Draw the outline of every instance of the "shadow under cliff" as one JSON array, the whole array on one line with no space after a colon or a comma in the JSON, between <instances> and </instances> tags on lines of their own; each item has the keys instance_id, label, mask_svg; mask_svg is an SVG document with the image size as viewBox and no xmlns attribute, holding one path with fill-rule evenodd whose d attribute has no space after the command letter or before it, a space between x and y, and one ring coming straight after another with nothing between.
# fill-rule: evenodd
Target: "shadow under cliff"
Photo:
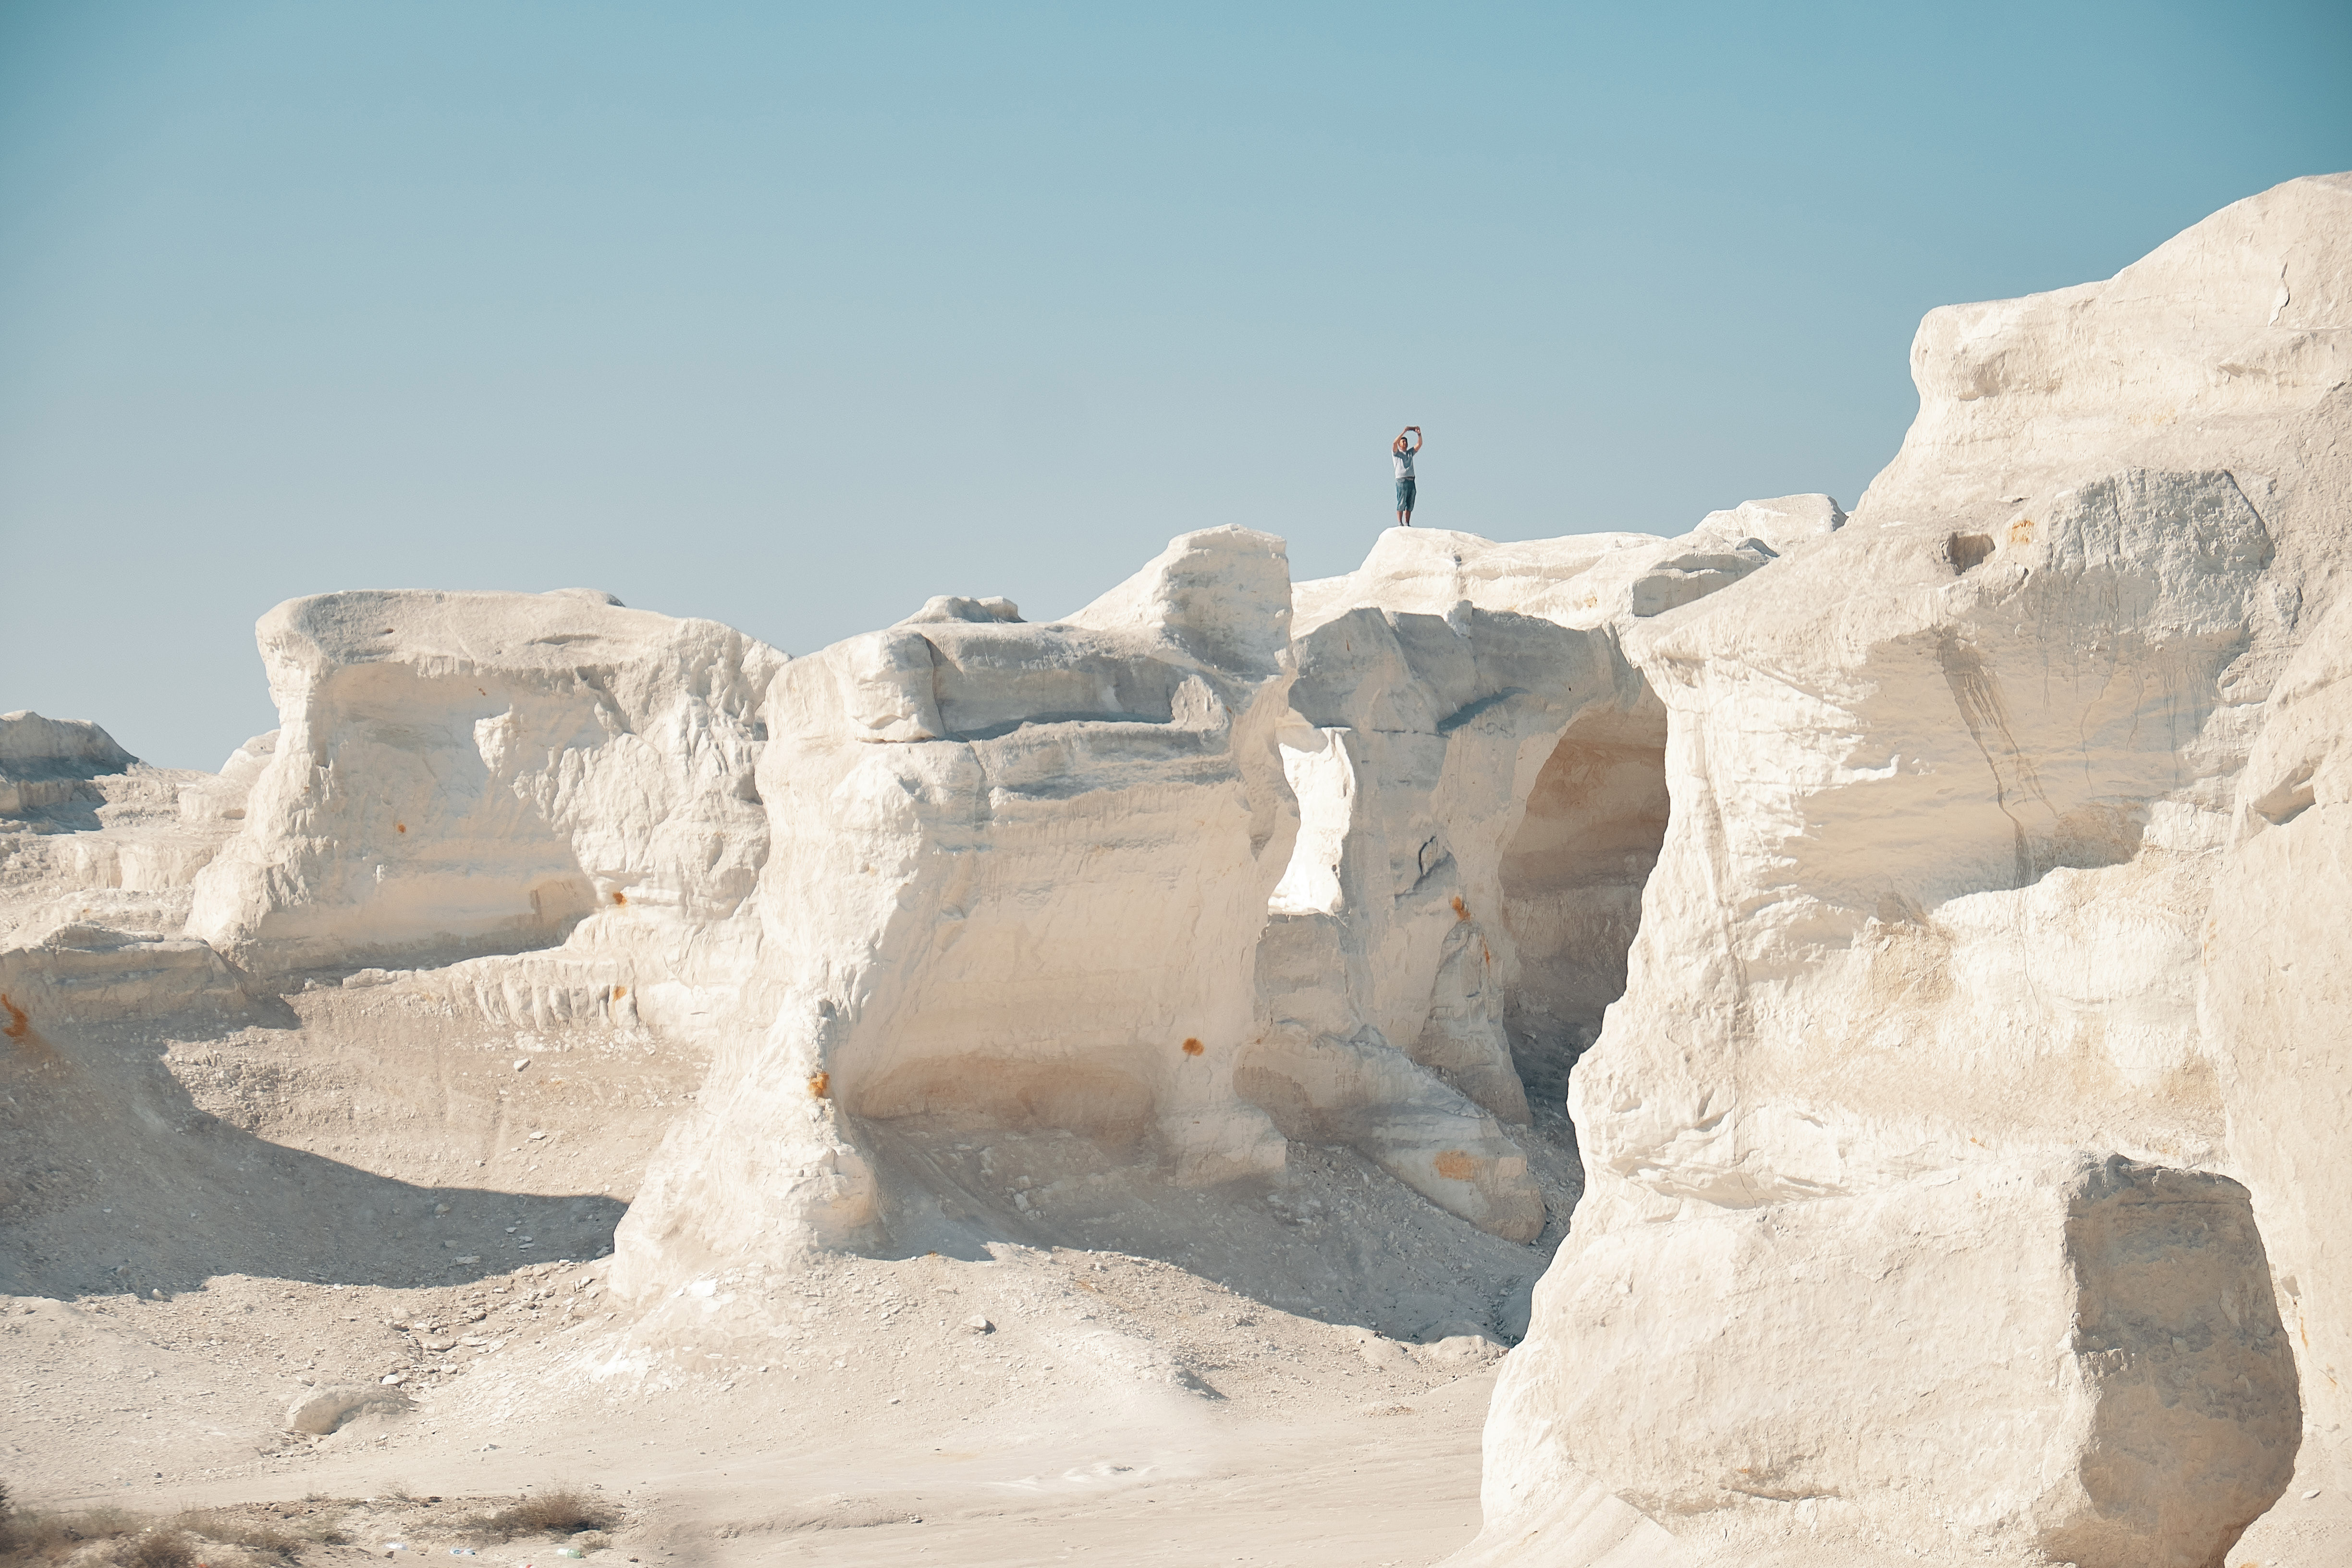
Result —
<instances>
[{"instance_id":1,"label":"shadow under cliff","mask_svg":"<svg viewBox=\"0 0 2352 1568\"><path fill-rule=\"evenodd\" d=\"M1548 1222L1537 1240L1520 1245L1489 1235L1433 1205L1349 1148L1294 1142L1280 1178L1197 1188L1176 1186L1146 1151L1056 1130L951 1129L918 1118L860 1121L859 1132L877 1161L887 1239L877 1254L898 1258L933 1253L976 1261L1004 1247L1118 1252L1163 1261L1281 1310L1414 1339L1480 1326L1513 1342L1525 1331L1528 1295L1565 1236L1582 1179L1565 1110L1545 1106L1533 1126L1514 1128L1547 1200Z\"/></svg>"},{"instance_id":2,"label":"shadow under cliff","mask_svg":"<svg viewBox=\"0 0 2352 1568\"><path fill-rule=\"evenodd\" d=\"M0 1293L62 1299L99 1294L178 1292L226 1273L312 1282L409 1287L455 1284L505 1273L529 1261L602 1256L626 1205L604 1194L540 1194L403 1180L272 1142L199 1108L164 1062L152 1027L29 1024L0 1042ZM206 1031L175 1021L172 1042L204 1038Z\"/></svg>"}]
</instances>

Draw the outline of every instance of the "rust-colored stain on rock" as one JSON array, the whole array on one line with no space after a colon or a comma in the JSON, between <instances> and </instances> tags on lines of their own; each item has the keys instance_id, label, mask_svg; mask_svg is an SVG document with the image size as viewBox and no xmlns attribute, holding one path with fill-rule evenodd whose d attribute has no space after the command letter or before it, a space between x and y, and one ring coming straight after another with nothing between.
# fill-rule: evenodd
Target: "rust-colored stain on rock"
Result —
<instances>
[{"instance_id":1,"label":"rust-colored stain on rock","mask_svg":"<svg viewBox=\"0 0 2352 1568\"><path fill-rule=\"evenodd\" d=\"M405 834L407 829L404 824L396 822L395 825L396 832L400 834Z\"/></svg>"},{"instance_id":2,"label":"rust-colored stain on rock","mask_svg":"<svg viewBox=\"0 0 2352 1568\"><path fill-rule=\"evenodd\" d=\"M625 893L616 889L611 895L612 902L616 906L625 906L628 900Z\"/></svg>"},{"instance_id":3,"label":"rust-colored stain on rock","mask_svg":"<svg viewBox=\"0 0 2352 1568\"><path fill-rule=\"evenodd\" d=\"M4 1009L7 1022L0 1026L0 1035L17 1044L16 1057L20 1065L41 1068L55 1068L63 1067L63 1058L53 1045L30 1027L28 1015L4 993L0 993L0 1009Z\"/></svg>"},{"instance_id":4,"label":"rust-colored stain on rock","mask_svg":"<svg viewBox=\"0 0 2352 1568\"><path fill-rule=\"evenodd\" d=\"M1467 1182L1474 1178L1479 1162L1473 1156L1459 1150L1447 1150L1436 1155L1433 1163L1436 1173L1444 1178Z\"/></svg>"},{"instance_id":5,"label":"rust-colored stain on rock","mask_svg":"<svg viewBox=\"0 0 2352 1568\"><path fill-rule=\"evenodd\" d=\"M2027 517L2018 519L2010 524L2007 531L2008 541L2011 545L2020 545L2031 542L2034 536L2036 525L2032 519Z\"/></svg>"},{"instance_id":6,"label":"rust-colored stain on rock","mask_svg":"<svg viewBox=\"0 0 2352 1568\"><path fill-rule=\"evenodd\" d=\"M1197 1037L1188 1037L1182 1042L1181 1050L1188 1056L1197 1057L1203 1054L1205 1047L1202 1042Z\"/></svg>"},{"instance_id":7,"label":"rust-colored stain on rock","mask_svg":"<svg viewBox=\"0 0 2352 1568\"><path fill-rule=\"evenodd\" d=\"M1461 921L1468 921L1471 918L1462 897L1457 894L1451 899L1451 906Z\"/></svg>"},{"instance_id":8,"label":"rust-colored stain on rock","mask_svg":"<svg viewBox=\"0 0 2352 1568\"><path fill-rule=\"evenodd\" d=\"M829 1073L822 1070L809 1077L808 1083L809 1090L814 1098L822 1100L829 1097Z\"/></svg>"},{"instance_id":9,"label":"rust-colored stain on rock","mask_svg":"<svg viewBox=\"0 0 2352 1568\"><path fill-rule=\"evenodd\" d=\"M628 995L628 989L625 985L616 984L611 988L611 1000L617 1001Z\"/></svg>"}]
</instances>

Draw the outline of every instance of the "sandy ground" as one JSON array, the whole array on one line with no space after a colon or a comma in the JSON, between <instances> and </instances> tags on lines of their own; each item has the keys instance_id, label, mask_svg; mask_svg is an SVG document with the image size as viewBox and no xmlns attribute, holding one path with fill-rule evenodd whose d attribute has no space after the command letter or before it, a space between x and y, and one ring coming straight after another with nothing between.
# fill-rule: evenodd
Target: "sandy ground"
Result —
<instances>
[{"instance_id":1,"label":"sandy ground","mask_svg":"<svg viewBox=\"0 0 2352 1568\"><path fill-rule=\"evenodd\" d=\"M485 1546L454 1528L464 1500L570 1484L600 1489L629 1511L609 1556L710 1563L1099 1561L1243 1563L1432 1563L1476 1531L1477 1438L1493 1375L1487 1355L1417 1348L1276 1312L1148 1259L1008 1248L1001 1260L844 1261L794 1282L815 1311L709 1310L706 1337L625 1331L595 1309L594 1270L553 1268L457 1289L309 1289L292 1299L277 1282L228 1278L170 1301L10 1300L5 1322L7 1468L24 1493L49 1507L113 1503L159 1511L245 1501L442 1495L451 1505L339 1510L357 1544L309 1552L317 1561L473 1544L485 1561L545 1562L551 1542ZM416 1321L425 1309L476 1330L463 1369L424 1393L406 1415L365 1415L322 1438L279 1432L289 1379L256 1368L277 1341L325 1339L342 1348L344 1371L407 1360L386 1320Z\"/></svg>"},{"instance_id":2,"label":"sandy ground","mask_svg":"<svg viewBox=\"0 0 2352 1568\"><path fill-rule=\"evenodd\" d=\"M483 1500L566 1484L599 1489L627 1513L599 1558L650 1562L1429 1563L1475 1533L1479 1435L1496 1363L1561 1231L1515 1247L1445 1215L1344 1149L1299 1149L1285 1182L1199 1193L1168 1186L1144 1154L1066 1135L877 1128L897 1255L814 1258L751 1276L694 1281L643 1310L613 1303L601 1278L613 1230L658 1138L700 1082L703 1060L636 1030L494 1026L400 984L348 989L290 990L257 1024L36 1022L8 1047L0 1114L0 1479L34 1507L184 1508L265 1503L304 1521L335 1519L353 1542L308 1551L306 1562L471 1547L483 1562L548 1563L553 1541L483 1543L456 1528ZM405 1396L318 1437L285 1429L291 1405L338 1386ZM1536 1158L1561 1215L1577 1179L1564 1117L1547 1112Z\"/></svg>"}]
</instances>

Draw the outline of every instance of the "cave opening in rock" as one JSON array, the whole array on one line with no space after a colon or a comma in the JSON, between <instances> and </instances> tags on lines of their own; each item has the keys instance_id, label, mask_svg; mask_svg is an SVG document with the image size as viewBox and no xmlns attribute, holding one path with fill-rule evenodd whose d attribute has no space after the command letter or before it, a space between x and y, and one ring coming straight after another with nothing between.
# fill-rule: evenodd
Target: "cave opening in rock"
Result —
<instances>
[{"instance_id":1,"label":"cave opening in rock","mask_svg":"<svg viewBox=\"0 0 2352 1568\"><path fill-rule=\"evenodd\" d=\"M1517 974L1507 989L1506 1024L1517 1068L1531 1101L1558 1104L1565 1099L1570 1068L1599 1036L1604 1010L1625 991L1628 953L1639 926L1643 889L1662 849L1669 812L1664 770L1665 719L1663 711L1628 713L1613 710L1582 715L1564 732L1529 794L1523 817L1499 865L1506 926L1516 948Z\"/></svg>"}]
</instances>

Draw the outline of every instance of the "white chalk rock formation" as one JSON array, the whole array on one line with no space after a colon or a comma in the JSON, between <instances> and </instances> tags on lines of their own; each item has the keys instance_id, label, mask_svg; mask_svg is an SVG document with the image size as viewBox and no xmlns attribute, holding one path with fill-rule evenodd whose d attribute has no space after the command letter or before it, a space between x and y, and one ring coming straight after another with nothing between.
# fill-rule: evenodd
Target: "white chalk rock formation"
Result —
<instances>
[{"instance_id":1,"label":"white chalk rock formation","mask_svg":"<svg viewBox=\"0 0 2352 1568\"><path fill-rule=\"evenodd\" d=\"M1292 723L1280 739L1302 820L1298 847L1276 893L1258 960L1264 1027L1242 1083L1291 1136L1350 1142L1442 1205L1507 1237L1532 1238L1544 1221L1517 1147L1498 1124L1528 1121L1527 1088L1556 1099L1575 1055L1597 1034L1602 1009L1621 992L1639 900L1665 827L1664 710L1619 650L1625 630L1659 608L1711 594L1844 521L1827 496L1747 503L1675 541L1622 533L1499 544L1446 531L1391 530L1356 574L1300 586Z\"/></svg>"},{"instance_id":2,"label":"white chalk rock formation","mask_svg":"<svg viewBox=\"0 0 2352 1568\"><path fill-rule=\"evenodd\" d=\"M199 879L187 931L263 976L318 969L428 992L496 1020L652 1026L727 1051L695 1116L680 1127L624 1236L623 1281L693 1272L709 1256L876 1240L877 1186L860 1125L1057 1126L1143 1152L1182 1183L1276 1172L1288 1136L1349 1141L1441 1205L1506 1237L1536 1236L1545 1212L1507 1122L1527 1121L1524 1071L1551 1092L1621 983L1638 888L1663 831L1662 712L1617 649L1645 607L1721 587L1843 520L1824 497L1722 513L1680 542L1631 534L1500 546L1463 534L1389 532L1361 573L1307 587L1320 609L1297 639L1281 542L1231 528L1186 536L1131 581L1066 622L1031 626L1007 600L936 597L908 621L796 663L719 626L625 610L599 594L340 594L288 603L258 628L283 724L178 792L182 817L236 836Z\"/></svg>"},{"instance_id":3,"label":"white chalk rock formation","mask_svg":"<svg viewBox=\"0 0 2352 1568\"><path fill-rule=\"evenodd\" d=\"M1547 1217L1523 1152L1504 1125L1528 1118L1509 1029L1539 1035L1531 1060L1560 1075L1620 985L1637 889L1663 829L1663 711L1616 651L1638 599L1712 591L1775 558L1761 542L1618 536L1504 546L1458 533L1391 531L1359 574L1302 587L1315 618L1297 627L1282 542L1232 527L1182 536L1133 579L1065 622L1029 626L1003 601L936 598L910 620L797 661L777 678L760 774L773 844L761 883L762 955L703 1098L674 1131L621 1232L615 1286L643 1294L750 1257L879 1240L879 1178L862 1126L902 1120L919 1129L1059 1128L1142 1152L1178 1183L1212 1183L1278 1172L1289 1138L1351 1143L1438 1205L1502 1237L1532 1239ZM1824 497L1741 517L1790 542L1843 521ZM1530 1009L1509 1016L1525 947Z\"/></svg>"},{"instance_id":4,"label":"white chalk rock formation","mask_svg":"<svg viewBox=\"0 0 2352 1568\"><path fill-rule=\"evenodd\" d=\"M137 761L99 726L83 721L52 721L25 710L0 715L0 816L22 816L45 806L62 804L80 793L84 783L100 775L124 773Z\"/></svg>"},{"instance_id":5,"label":"white chalk rock formation","mask_svg":"<svg viewBox=\"0 0 2352 1568\"><path fill-rule=\"evenodd\" d=\"M239 835L199 879L188 931L249 967L269 973L395 960L427 963L564 944L569 968L535 967L541 989L600 1006L708 983L724 989L750 959L757 927L744 908L766 856L767 817L752 782L766 686L785 656L726 626L628 609L594 590L551 593L344 593L291 601L264 617L257 634L283 728L245 747L223 777L252 772Z\"/></svg>"},{"instance_id":6,"label":"white chalk rock formation","mask_svg":"<svg viewBox=\"0 0 2352 1568\"><path fill-rule=\"evenodd\" d=\"M1487 1531L1464 1563L2072 1562L2084 1568L2211 1564L2286 1486L2304 1432L2295 1367L2315 1418L2341 1413L2313 1363L2343 1356L2347 1296L2329 1149L2346 1128L2341 946L2342 824L2331 816L2344 636L2327 623L2352 546L2352 176L2294 182L2223 211L2105 284L1929 315L1914 351L1919 420L1843 531L1784 552L1771 574L1646 620L1625 647L1665 704L1670 819L1620 1000L1571 1086L1589 1189L1499 1389L1488 1432Z\"/></svg>"},{"instance_id":7,"label":"white chalk rock formation","mask_svg":"<svg viewBox=\"0 0 2352 1568\"><path fill-rule=\"evenodd\" d=\"M217 774L205 776L180 790L178 798L181 814L190 823L235 823L243 821L247 797L275 756L279 732L274 731L247 740L231 753Z\"/></svg>"},{"instance_id":8,"label":"white chalk rock formation","mask_svg":"<svg viewBox=\"0 0 2352 1568\"><path fill-rule=\"evenodd\" d=\"M1446 531L1391 530L1355 574L1300 585L1293 723L1283 734L1285 763L1303 815L1299 846L1276 895L1259 957L1263 1035L1243 1082L1290 1135L1349 1142L1441 1205L1505 1237L1533 1237L1545 1218L1504 1124L1528 1121L1527 1089L1557 1100L1574 1057L1597 1034L1602 1009L1621 992L1642 889L1665 828L1664 710L1619 650L1631 626L1735 582L1845 520L1825 495L1746 503L1679 539L1612 533L1501 544Z\"/></svg>"},{"instance_id":9,"label":"white chalk rock formation","mask_svg":"<svg viewBox=\"0 0 2352 1568\"><path fill-rule=\"evenodd\" d=\"M198 772L156 768L133 757L97 725L81 721L53 721L23 711L0 716L0 945L36 947L60 927L89 924L118 931L174 931L186 921L194 879L233 829L223 813L234 807L239 785ZM192 813L186 804L199 794L218 804Z\"/></svg>"},{"instance_id":10,"label":"white chalk rock formation","mask_svg":"<svg viewBox=\"0 0 2352 1568\"><path fill-rule=\"evenodd\" d=\"M244 1016L253 1003L236 973L204 942L152 933L128 933L89 924L70 924L49 931L35 943L0 950L0 1006L7 1015L5 1029L16 1034L35 1019L89 1022L190 1015Z\"/></svg>"},{"instance_id":11,"label":"white chalk rock formation","mask_svg":"<svg viewBox=\"0 0 2352 1568\"><path fill-rule=\"evenodd\" d=\"M378 1385L336 1385L310 1392L292 1402L286 1412L285 1426L288 1431L312 1436L330 1435L357 1416L369 1413L399 1414L413 1408L414 1400L399 1388Z\"/></svg>"},{"instance_id":12,"label":"white chalk rock formation","mask_svg":"<svg viewBox=\"0 0 2352 1568\"><path fill-rule=\"evenodd\" d=\"M2352 1486L2352 1163L2346 1160L2347 1129L2352 1129L2352 944L2346 941L2347 910L2352 910L2352 603L2328 612L2270 694L2261 734L2239 785L2231 846L2212 896L2206 932L2205 1037L2221 1045L2221 1094L2233 1166L2253 1190L2253 1207L2278 1277L2278 1301L2300 1361L2309 1441L2326 1456L2305 1455L2306 1476Z\"/></svg>"},{"instance_id":13,"label":"white chalk rock formation","mask_svg":"<svg viewBox=\"0 0 2352 1568\"><path fill-rule=\"evenodd\" d=\"M675 1129L620 1233L614 1283L626 1293L687 1276L709 1260L870 1237L877 1195L855 1120L926 1118L959 1126L1055 1126L1161 1151L1175 1180L1205 1184L1279 1167L1283 1144L1265 1115L1235 1093L1234 1070L1253 1033L1255 944L1295 832L1274 739L1287 708L1290 585L1280 540L1228 527L1181 537L1139 575L1066 621L1034 626L989 616L932 615L835 646L787 667L777 682L759 780L776 837L757 895L767 942L743 1022L723 1049L696 1111Z\"/></svg>"}]
</instances>

